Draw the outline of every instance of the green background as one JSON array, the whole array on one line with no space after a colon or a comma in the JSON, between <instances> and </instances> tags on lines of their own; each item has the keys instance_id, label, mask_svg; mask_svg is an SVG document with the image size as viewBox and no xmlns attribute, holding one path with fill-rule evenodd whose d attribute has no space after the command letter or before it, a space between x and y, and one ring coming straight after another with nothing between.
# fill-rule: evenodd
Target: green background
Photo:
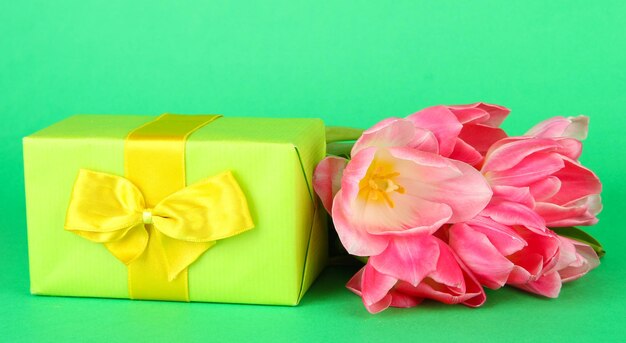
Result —
<instances>
[{"instance_id":1,"label":"green background","mask_svg":"<svg viewBox=\"0 0 626 343\"><path fill-rule=\"evenodd\" d=\"M2 212L0 227L0 340L53 341L83 338L95 341L236 339L305 341L338 340L440 340L457 339L540 341L616 341L625 339L626 305L624 298L626 247L622 219L624 190L624 106L626 102L626 3L622 1L567 1L537 2L466 1L462 2L390 1L244 1L36 1L0 1L0 165ZM504 126L511 134L521 134L534 123L554 115L590 115L591 129L582 160L604 181L604 208L597 226L588 230L604 243L608 253L600 267L581 280L565 286L558 300L547 300L509 289L489 293L486 305L479 309L428 303L409 310L391 309L375 316L367 313L358 299L343 287L355 268L337 266L327 269L297 307L173 303L29 296L21 150L21 137L75 113L139 114L180 113L220 113L232 116L320 117L329 125L369 126L386 116L404 116L429 105L467 103L477 101L498 103L513 109Z\"/></svg>"}]
</instances>

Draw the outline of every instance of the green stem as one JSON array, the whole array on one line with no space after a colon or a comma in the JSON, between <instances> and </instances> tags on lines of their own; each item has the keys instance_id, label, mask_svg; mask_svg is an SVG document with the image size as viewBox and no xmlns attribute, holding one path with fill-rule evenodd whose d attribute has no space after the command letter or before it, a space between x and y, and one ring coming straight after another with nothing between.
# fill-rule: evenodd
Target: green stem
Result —
<instances>
[{"instance_id":1,"label":"green stem","mask_svg":"<svg viewBox=\"0 0 626 343\"><path fill-rule=\"evenodd\" d=\"M362 134L364 130L363 129L347 127L333 126L327 126L326 129L326 143L329 143L345 141L354 141L358 139Z\"/></svg>"}]
</instances>

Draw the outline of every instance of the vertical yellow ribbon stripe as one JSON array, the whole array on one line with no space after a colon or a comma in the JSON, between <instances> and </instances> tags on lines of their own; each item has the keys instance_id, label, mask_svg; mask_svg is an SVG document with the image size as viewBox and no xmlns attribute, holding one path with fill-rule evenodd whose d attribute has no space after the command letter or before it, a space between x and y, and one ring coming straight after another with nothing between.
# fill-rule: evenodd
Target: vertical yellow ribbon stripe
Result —
<instances>
[{"instance_id":1,"label":"vertical yellow ribbon stripe","mask_svg":"<svg viewBox=\"0 0 626 343\"><path fill-rule=\"evenodd\" d=\"M198 115L192 116L165 114L134 130L127 136L125 144L125 176L143 192L147 208L152 208L164 198L186 187L185 170L185 144L188 136L196 130L220 117L219 115ZM156 231L150 223L146 222L149 238L147 248L141 256L128 265L129 294L132 299L145 299L189 301L187 269L183 270L173 281L168 279L167 268L168 264L164 250L178 251L190 255L198 254L212 246L215 242L205 242L195 243L174 240Z\"/></svg>"}]
</instances>

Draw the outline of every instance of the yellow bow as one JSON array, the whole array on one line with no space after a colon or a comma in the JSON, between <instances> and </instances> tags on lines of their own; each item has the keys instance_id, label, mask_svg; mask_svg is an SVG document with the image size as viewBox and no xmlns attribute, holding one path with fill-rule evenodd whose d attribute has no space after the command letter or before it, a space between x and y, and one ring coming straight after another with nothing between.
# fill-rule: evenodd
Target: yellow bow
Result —
<instances>
[{"instance_id":1,"label":"yellow bow","mask_svg":"<svg viewBox=\"0 0 626 343\"><path fill-rule=\"evenodd\" d=\"M168 280L173 280L218 240L235 235L250 229L254 226L249 211L246 199L235 178L227 171L189 186L166 197L151 209L146 207L143 195L135 185L125 178L109 174L81 169L74 187L66 218L65 229L92 241L102 243L118 259L127 265L139 257L145 250L149 239L155 239L162 248L167 266ZM148 230L151 226L155 230Z\"/></svg>"}]
</instances>

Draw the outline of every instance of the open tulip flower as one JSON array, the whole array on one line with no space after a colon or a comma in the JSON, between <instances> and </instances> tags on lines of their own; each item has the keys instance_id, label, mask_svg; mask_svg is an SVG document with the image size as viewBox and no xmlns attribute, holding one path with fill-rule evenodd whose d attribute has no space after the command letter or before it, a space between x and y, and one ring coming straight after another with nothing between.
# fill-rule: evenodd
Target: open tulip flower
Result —
<instances>
[{"instance_id":1,"label":"open tulip flower","mask_svg":"<svg viewBox=\"0 0 626 343\"><path fill-rule=\"evenodd\" d=\"M347 165L343 173L341 188L334 197L332 212L336 230L344 246L351 255L370 256L380 254L394 238L403 236L421 234L432 234L444 224L469 220L481 211L491 198L491 190L480 173L465 163L444 158L438 155L407 148L382 148L370 147L358 152Z\"/></svg>"},{"instance_id":2,"label":"open tulip flower","mask_svg":"<svg viewBox=\"0 0 626 343\"><path fill-rule=\"evenodd\" d=\"M471 307L480 306L485 300L484 286L495 289L508 285L548 297L557 297L563 283L579 278L598 265L598 256L594 248L565 231L554 232L548 228L595 224L600 207L601 184L596 175L578 162L582 145L579 140L586 138L588 119L581 116L573 118L556 117L539 124L520 137L510 137L499 127L510 111L502 106L481 103L466 105L430 107L403 118L388 118L364 131L354 144L348 157L329 156L320 162L314 173L313 186L332 219L339 238L348 253L369 258L366 264L349 282L347 287L361 296L368 311L375 313L390 307L410 307L418 305L424 298L451 304L461 303Z\"/></svg>"}]
</instances>

